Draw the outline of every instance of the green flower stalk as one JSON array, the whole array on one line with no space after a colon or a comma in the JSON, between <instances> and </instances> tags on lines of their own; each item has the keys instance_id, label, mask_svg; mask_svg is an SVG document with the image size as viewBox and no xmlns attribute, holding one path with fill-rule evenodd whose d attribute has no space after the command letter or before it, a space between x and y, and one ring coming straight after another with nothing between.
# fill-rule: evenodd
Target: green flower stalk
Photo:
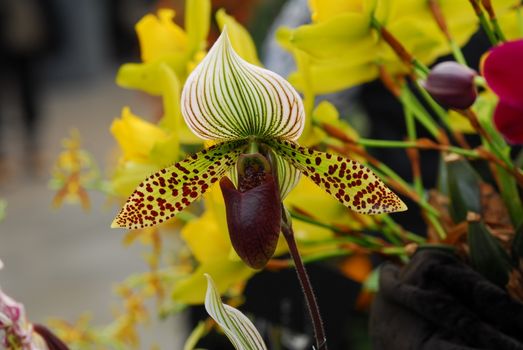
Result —
<instances>
[{"instance_id":1,"label":"green flower stalk","mask_svg":"<svg viewBox=\"0 0 523 350\"><path fill-rule=\"evenodd\" d=\"M301 98L292 86L284 79L275 73L248 63L235 53L224 30L206 57L188 78L182 92L181 106L184 119L191 130L202 139L213 141L214 145L188 157L184 160L151 175L140 184L129 198L111 226L136 229L159 224L173 217L206 192L212 184L221 180L229 173L233 181L223 180L222 185L226 202L232 198L233 203L226 203L229 229L235 249L246 263L255 268L261 268L272 255L273 248L267 249L267 236L272 246L280 230L281 215L268 215L281 210L281 202L297 183L302 173L349 208L361 213L374 214L407 210L405 204L368 168L350 159L301 147L296 142L304 128L305 114ZM257 220L259 225L242 225L257 215L267 220ZM263 198L270 198L273 208L258 210L266 204ZM271 191L271 181L276 182L277 197ZM245 215L246 205L252 215ZM249 161L237 162L246 157ZM242 217L246 220L234 220Z\"/></svg>"}]
</instances>

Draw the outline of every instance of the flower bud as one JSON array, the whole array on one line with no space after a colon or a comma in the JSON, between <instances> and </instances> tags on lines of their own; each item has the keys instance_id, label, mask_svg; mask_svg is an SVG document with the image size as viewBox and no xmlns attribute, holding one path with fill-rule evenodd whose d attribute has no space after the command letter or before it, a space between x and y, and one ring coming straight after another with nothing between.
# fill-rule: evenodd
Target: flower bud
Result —
<instances>
[{"instance_id":1,"label":"flower bud","mask_svg":"<svg viewBox=\"0 0 523 350\"><path fill-rule=\"evenodd\" d=\"M230 179L225 176L220 182L221 188L225 203L228 228L232 246L244 262L251 267L258 269L262 268L273 255L277 244L280 231L281 219L281 203L278 185L276 179L272 174L270 165L266 158L260 154L250 154L248 155L241 155L238 161L238 188L236 188Z\"/></svg>"},{"instance_id":2,"label":"flower bud","mask_svg":"<svg viewBox=\"0 0 523 350\"><path fill-rule=\"evenodd\" d=\"M465 109L469 107L475 102L477 95L477 91L474 83L474 79L477 73L468 67L452 61L449 61L438 64L433 67L424 83L424 87L435 100L441 105L446 108L457 109Z\"/></svg>"}]
</instances>

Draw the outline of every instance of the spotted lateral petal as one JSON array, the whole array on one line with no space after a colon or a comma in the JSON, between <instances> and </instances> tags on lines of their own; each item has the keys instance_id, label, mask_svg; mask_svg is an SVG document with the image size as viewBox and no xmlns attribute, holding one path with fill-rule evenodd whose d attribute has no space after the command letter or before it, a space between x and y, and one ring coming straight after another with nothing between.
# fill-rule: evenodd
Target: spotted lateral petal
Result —
<instances>
[{"instance_id":1,"label":"spotted lateral petal","mask_svg":"<svg viewBox=\"0 0 523 350\"><path fill-rule=\"evenodd\" d=\"M245 145L245 141L232 141L218 144L190 156L184 160L151 175L143 182L137 188L129 198L113 222L111 227L119 227L133 229L143 228L161 223L171 218L184 209L192 202L206 192L210 185L222 178L230 168L236 164L237 159Z\"/></svg>"},{"instance_id":2,"label":"spotted lateral petal","mask_svg":"<svg viewBox=\"0 0 523 350\"><path fill-rule=\"evenodd\" d=\"M292 142L284 140L269 139L264 141L276 152L280 154L289 162L327 192L335 197L347 207L357 212L367 214L373 214L403 211L408 209L398 196L389 189L371 170L355 161L342 157L312 150L300 146Z\"/></svg>"},{"instance_id":3,"label":"spotted lateral petal","mask_svg":"<svg viewBox=\"0 0 523 350\"><path fill-rule=\"evenodd\" d=\"M304 125L304 110L302 102L296 90L284 79L275 73L251 64L242 59L233 49L225 29L205 58L190 75L187 80L182 92L182 113L189 127L195 134L204 139L221 140L242 139L250 136L267 137L274 137L295 140L301 135Z\"/></svg>"}]
</instances>

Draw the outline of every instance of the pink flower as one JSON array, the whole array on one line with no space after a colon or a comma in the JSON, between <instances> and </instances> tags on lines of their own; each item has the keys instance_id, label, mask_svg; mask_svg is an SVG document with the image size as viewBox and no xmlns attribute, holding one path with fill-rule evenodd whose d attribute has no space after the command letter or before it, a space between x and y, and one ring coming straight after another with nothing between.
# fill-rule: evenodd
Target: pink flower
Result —
<instances>
[{"instance_id":1,"label":"pink flower","mask_svg":"<svg viewBox=\"0 0 523 350\"><path fill-rule=\"evenodd\" d=\"M33 346L31 341L32 335L32 326L26 321L24 306L20 303L17 302L5 294L0 289L0 328L4 333L4 337L3 344L7 349L11 349L13 346L17 346L21 349L26 350L40 350ZM12 342L16 342L16 344L11 344Z\"/></svg>"},{"instance_id":2,"label":"pink flower","mask_svg":"<svg viewBox=\"0 0 523 350\"><path fill-rule=\"evenodd\" d=\"M3 339L0 337L0 346L8 350L68 350L68 347L47 328L41 325L33 325L27 321L25 313L24 306L11 298L0 289L0 335Z\"/></svg>"},{"instance_id":3,"label":"pink flower","mask_svg":"<svg viewBox=\"0 0 523 350\"><path fill-rule=\"evenodd\" d=\"M515 144L523 144L523 88L522 84L523 80L523 39L502 44L492 49L484 61L483 66L483 74L489 86L495 94L499 97L499 101L494 113L494 123L499 132L503 135L508 142Z\"/></svg>"}]
</instances>

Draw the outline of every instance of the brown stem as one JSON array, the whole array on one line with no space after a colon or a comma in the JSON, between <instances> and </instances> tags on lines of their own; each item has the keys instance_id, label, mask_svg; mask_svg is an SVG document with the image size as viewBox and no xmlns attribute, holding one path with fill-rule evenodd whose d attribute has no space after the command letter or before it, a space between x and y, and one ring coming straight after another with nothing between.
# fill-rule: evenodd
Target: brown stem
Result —
<instances>
[{"instance_id":1,"label":"brown stem","mask_svg":"<svg viewBox=\"0 0 523 350\"><path fill-rule=\"evenodd\" d=\"M447 40L451 40L451 36L449 32L448 27L443 14L438 0L429 0L428 3L431 12L438 26L447 39Z\"/></svg>"},{"instance_id":2,"label":"brown stem","mask_svg":"<svg viewBox=\"0 0 523 350\"><path fill-rule=\"evenodd\" d=\"M383 65L379 65L379 75L382 82L385 87L397 98L399 98L401 94L401 88L386 69Z\"/></svg>"},{"instance_id":3,"label":"brown stem","mask_svg":"<svg viewBox=\"0 0 523 350\"><path fill-rule=\"evenodd\" d=\"M413 57L407 50L386 28L382 26L380 29L380 33L382 38L393 50L397 55L408 67L412 67Z\"/></svg>"},{"instance_id":4,"label":"brown stem","mask_svg":"<svg viewBox=\"0 0 523 350\"><path fill-rule=\"evenodd\" d=\"M282 232L288 246L290 254L293 260L301 287L305 297L307 306L313 325L317 350L328 350L326 338L322 320L319 309L311 283L300 255L298 249L294 235L290 218L289 218L284 211L282 222Z\"/></svg>"},{"instance_id":5,"label":"brown stem","mask_svg":"<svg viewBox=\"0 0 523 350\"><path fill-rule=\"evenodd\" d=\"M478 0L469 0L469 1L473 8L475 12L478 16L482 14L482 11L480 6Z\"/></svg>"},{"instance_id":6,"label":"brown stem","mask_svg":"<svg viewBox=\"0 0 523 350\"><path fill-rule=\"evenodd\" d=\"M490 0L482 0L482 4L484 9L485 9L488 14L490 19L496 19L496 17L495 12Z\"/></svg>"},{"instance_id":7,"label":"brown stem","mask_svg":"<svg viewBox=\"0 0 523 350\"><path fill-rule=\"evenodd\" d=\"M458 112L467 118L474 129L483 137L490 143L492 142L492 138L481 125L476 114L472 109L469 108L465 110L457 110Z\"/></svg>"},{"instance_id":8,"label":"brown stem","mask_svg":"<svg viewBox=\"0 0 523 350\"><path fill-rule=\"evenodd\" d=\"M487 150L482 147L478 147L476 150L482 158L492 162L503 168L513 176L520 187L523 187L523 175L519 169L509 166L495 155L491 152Z\"/></svg>"},{"instance_id":9,"label":"brown stem","mask_svg":"<svg viewBox=\"0 0 523 350\"><path fill-rule=\"evenodd\" d=\"M411 169L413 178L421 178L421 171L420 158L419 149L417 148L408 148L406 149L407 157L408 157L411 164Z\"/></svg>"}]
</instances>

